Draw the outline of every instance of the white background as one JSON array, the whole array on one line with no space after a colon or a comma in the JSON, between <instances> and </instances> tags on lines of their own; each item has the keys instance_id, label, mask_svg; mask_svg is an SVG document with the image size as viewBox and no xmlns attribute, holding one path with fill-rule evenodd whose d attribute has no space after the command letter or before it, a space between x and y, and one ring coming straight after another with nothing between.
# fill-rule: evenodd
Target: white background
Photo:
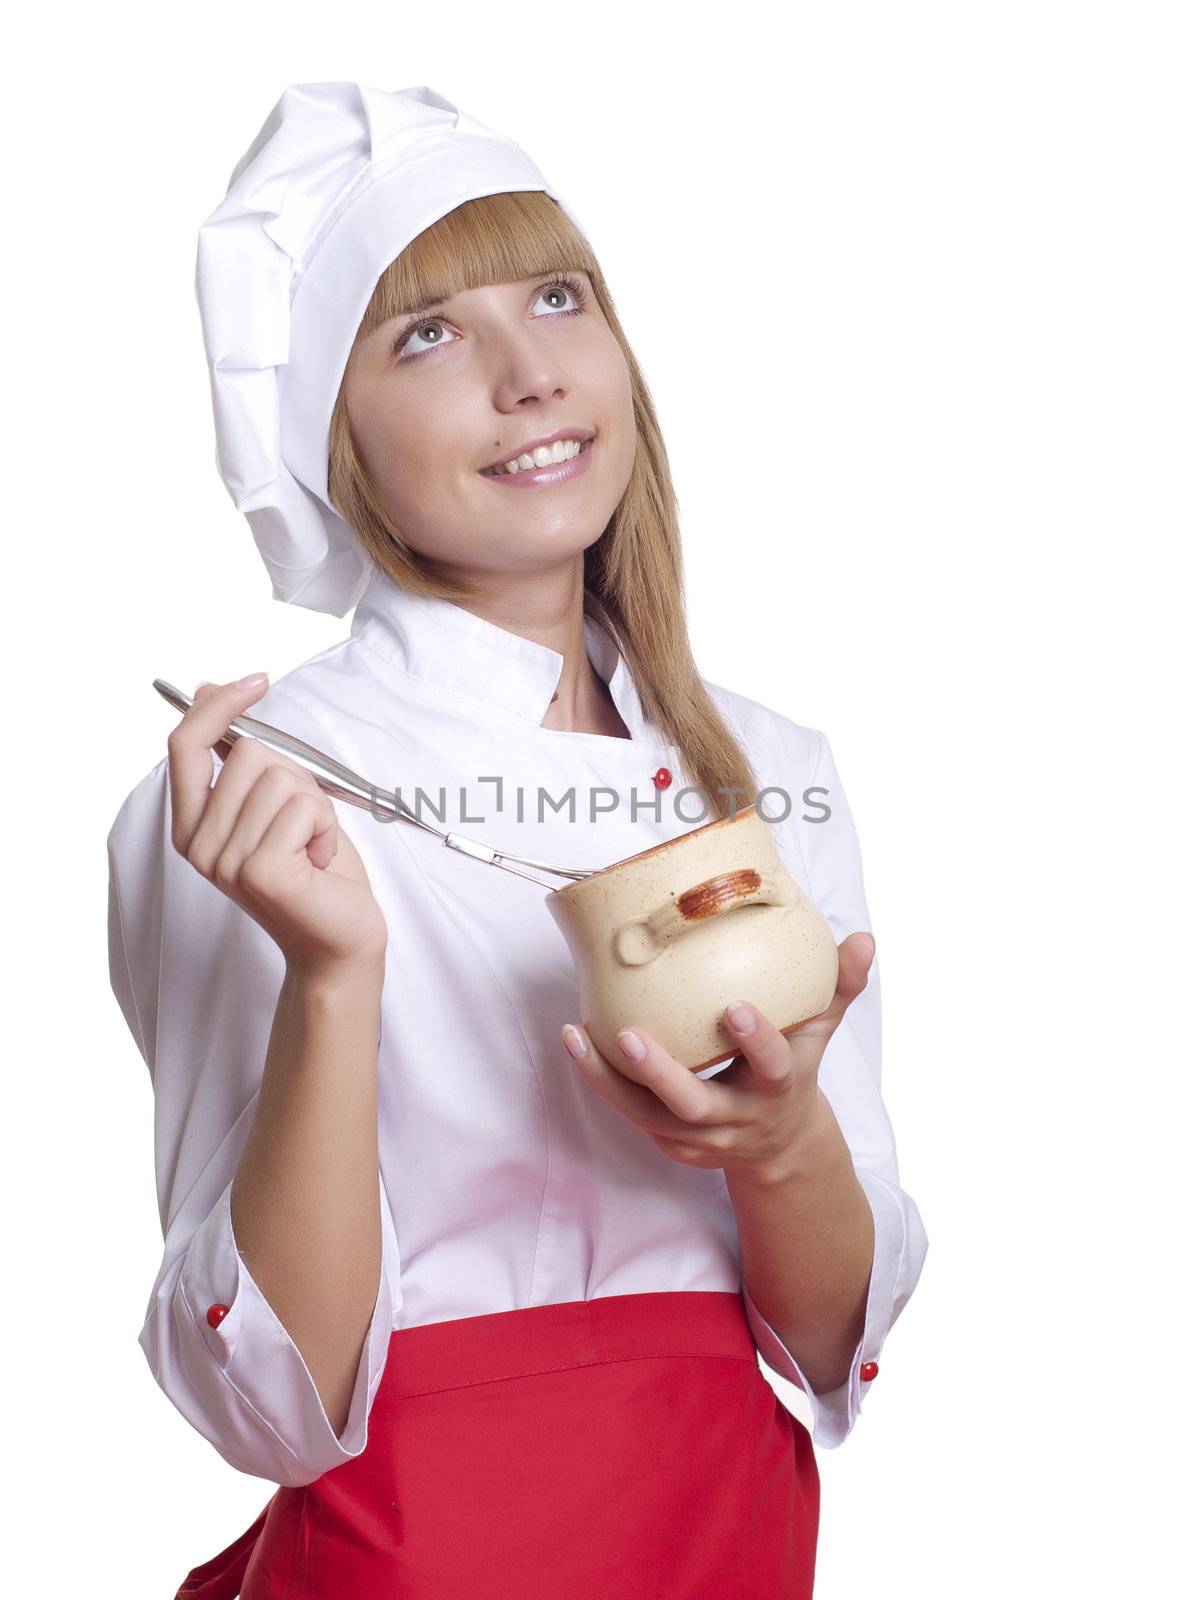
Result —
<instances>
[{"instance_id":1,"label":"white background","mask_svg":"<svg viewBox=\"0 0 1193 1600\"><path fill-rule=\"evenodd\" d=\"M347 633L348 622L275 603L249 533L218 479L193 280L196 229L287 83L351 77L388 89L427 82L526 147L588 227L658 406L682 505L692 639L702 673L829 734L862 840L886 1006L884 1087L908 1187L932 1241L921 1285L892 1334L857 1428L839 1451L823 1451L819 1598L1170 1593L1185 1573L1188 1072L1187 658L1191 316L1189 17L1180 5L1023 2L670 7L208 4L73 8L27 20L6 74L6 573L8 1012L6 1454L24 1495L4 1562L12 1593L164 1595L250 1523L273 1488L230 1469L159 1393L136 1341L159 1256L149 1079L106 981L104 835L123 797L163 753L173 714L149 685L283 671Z\"/></svg>"}]
</instances>

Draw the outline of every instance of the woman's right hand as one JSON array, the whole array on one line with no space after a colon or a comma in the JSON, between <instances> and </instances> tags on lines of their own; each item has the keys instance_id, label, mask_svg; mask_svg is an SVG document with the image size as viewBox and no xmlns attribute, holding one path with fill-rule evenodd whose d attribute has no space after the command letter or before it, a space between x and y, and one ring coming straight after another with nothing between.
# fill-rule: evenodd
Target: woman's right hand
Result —
<instances>
[{"instance_id":1,"label":"woman's right hand","mask_svg":"<svg viewBox=\"0 0 1193 1600\"><path fill-rule=\"evenodd\" d=\"M239 905L276 941L291 968L308 975L382 969L388 931L357 850L339 824L332 801L307 769L261 742L248 736L233 740L213 787L214 751L233 720L263 695L268 681L263 674L255 684L200 684L192 704L167 739L172 806L172 843L197 871Z\"/></svg>"}]
</instances>

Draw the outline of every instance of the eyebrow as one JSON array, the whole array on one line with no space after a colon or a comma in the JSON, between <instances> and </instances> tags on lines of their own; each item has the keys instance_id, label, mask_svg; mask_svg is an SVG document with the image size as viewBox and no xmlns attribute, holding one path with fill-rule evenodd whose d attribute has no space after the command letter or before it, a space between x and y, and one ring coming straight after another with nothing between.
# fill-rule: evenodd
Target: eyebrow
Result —
<instances>
[{"instance_id":1,"label":"eyebrow","mask_svg":"<svg viewBox=\"0 0 1193 1600\"><path fill-rule=\"evenodd\" d=\"M416 302L395 312L394 317L403 317L445 305L454 297L443 296L438 298L427 299Z\"/></svg>"},{"instance_id":2,"label":"eyebrow","mask_svg":"<svg viewBox=\"0 0 1193 1600\"><path fill-rule=\"evenodd\" d=\"M414 303L393 313L391 320L412 315L445 306L456 296L443 296L425 299ZM548 266L529 273L523 281L549 276L558 269ZM576 271L581 270L573 268L561 270Z\"/></svg>"}]
</instances>

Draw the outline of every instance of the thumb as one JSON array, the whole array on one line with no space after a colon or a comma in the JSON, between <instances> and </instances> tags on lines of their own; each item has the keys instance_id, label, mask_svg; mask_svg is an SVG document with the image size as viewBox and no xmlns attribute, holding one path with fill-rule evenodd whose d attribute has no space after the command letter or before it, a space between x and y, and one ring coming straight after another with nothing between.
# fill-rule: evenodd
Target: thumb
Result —
<instances>
[{"instance_id":1,"label":"thumb","mask_svg":"<svg viewBox=\"0 0 1193 1600\"><path fill-rule=\"evenodd\" d=\"M873 936L863 930L848 936L838 947L838 978L834 996L828 1008L817 1018L808 1021L829 1021L835 1029L848 1007L866 986L876 947Z\"/></svg>"},{"instance_id":2,"label":"thumb","mask_svg":"<svg viewBox=\"0 0 1193 1600\"><path fill-rule=\"evenodd\" d=\"M338 852L338 827L328 828L313 836L307 846L307 854L313 866L320 870L326 870L331 864Z\"/></svg>"},{"instance_id":3,"label":"thumb","mask_svg":"<svg viewBox=\"0 0 1193 1600\"><path fill-rule=\"evenodd\" d=\"M850 935L839 947L839 990L845 993L850 1001L865 989L876 951L876 942L872 934L863 930Z\"/></svg>"}]
</instances>

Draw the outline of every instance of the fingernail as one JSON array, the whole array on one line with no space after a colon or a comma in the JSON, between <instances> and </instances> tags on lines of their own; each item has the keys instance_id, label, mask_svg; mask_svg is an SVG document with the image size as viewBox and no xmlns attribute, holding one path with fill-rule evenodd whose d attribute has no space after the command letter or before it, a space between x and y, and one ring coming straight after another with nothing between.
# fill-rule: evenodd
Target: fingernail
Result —
<instances>
[{"instance_id":1,"label":"fingernail","mask_svg":"<svg viewBox=\"0 0 1193 1600\"><path fill-rule=\"evenodd\" d=\"M577 1060L583 1059L587 1052L587 1047L583 1037L575 1026L569 1023L563 1026L563 1041L570 1054Z\"/></svg>"},{"instance_id":2,"label":"fingernail","mask_svg":"<svg viewBox=\"0 0 1193 1600\"><path fill-rule=\"evenodd\" d=\"M727 1009L726 1016L731 1027L737 1034L746 1035L754 1031L755 1021L751 1009L741 1002L733 1002Z\"/></svg>"},{"instance_id":3,"label":"fingernail","mask_svg":"<svg viewBox=\"0 0 1193 1600\"><path fill-rule=\"evenodd\" d=\"M241 690L259 687L267 681L268 673L256 673L245 676L236 682L235 687Z\"/></svg>"},{"instance_id":4,"label":"fingernail","mask_svg":"<svg viewBox=\"0 0 1193 1600\"><path fill-rule=\"evenodd\" d=\"M628 1058L636 1062L642 1060L646 1053L646 1047L640 1038L632 1031L627 1029L618 1034L618 1042L621 1048Z\"/></svg>"}]
</instances>

